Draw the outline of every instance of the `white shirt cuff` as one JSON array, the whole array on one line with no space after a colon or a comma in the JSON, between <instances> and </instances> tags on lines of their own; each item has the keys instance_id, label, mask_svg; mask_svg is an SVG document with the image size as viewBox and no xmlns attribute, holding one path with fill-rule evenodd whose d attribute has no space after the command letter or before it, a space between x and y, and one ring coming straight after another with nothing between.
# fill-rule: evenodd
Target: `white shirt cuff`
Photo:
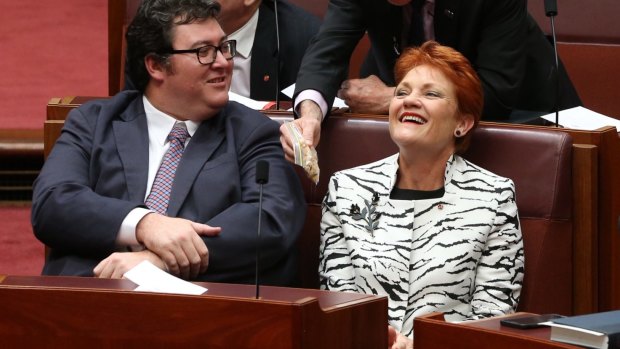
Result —
<instances>
[{"instance_id":1,"label":"white shirt cuff","mask_svg":"<svg viewBox=\"0 0 620 349\"><path fill-rule=\"evenodd\" d=\"M298 113L298 106L302 101L307 100L311 100L315 102L320 108L322 113L322 121L327 113L328 107L326 102L321 93L317 91L312 89L308 89L300 92L295 99L294 108Z\"/></svg>"},{"instance_id":2,"label":"white shirt cuff","mask_svg":"<svg viewBox=\"0 0 620 349\"><path fill-rule=\"evenodd\" d=\"M134 250L134 248L142 249L136 237L136 229L137 225L142 218L146 215L153 212L149 209L138 207L129 212L123 221L117 235L116 244L119 246L128 246Z\"/></svg>"}]
</instances>

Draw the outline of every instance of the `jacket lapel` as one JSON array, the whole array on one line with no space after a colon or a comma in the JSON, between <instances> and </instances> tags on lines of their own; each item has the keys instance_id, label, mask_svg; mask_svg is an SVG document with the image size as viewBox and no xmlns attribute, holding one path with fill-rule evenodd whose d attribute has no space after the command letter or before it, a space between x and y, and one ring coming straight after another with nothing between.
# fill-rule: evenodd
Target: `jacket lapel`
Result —
<instances>
[{"instance_id":1,"label":"jacket lapel","mask_svg":"<svg viewBox=\"0 0 620 349\"><path fill-rule=\"evenodd\" d=\"M129 196L129 200L133 202L144 202L146 191L148 172L148 165L149 153L148 146L149 142L148 135L148 129L141 96L139 97L120 115L120 119L113 121L113 130L116 144L125 174L127 185L127 191Z\"/></svg>"},{"instance_id":2,"label":"jacket lapel","mask_svg":"<svg viewBox=\"0 0 620 349\"><path fill-rule=\"evenodd\" d=\"M385 270L376 270L377 276L377 280L386 277L386 274L390 273L389 279L392 279L397 284L396 291L399 294L400 302L393 298L392 313L398 320L398 327L402 328L405 317L408 304L408 299L410 283L403 283L397 280L409 279L409 267L411 264L412 252L411 254L413 234L410 228L397 228L393 224L406 226L408 223L413 221L413 202L406 200L390 200L390 193L396 184L398 169L398 154L391 157L382 170L382 172L390 176L388 185L385 192L380 193L380 198L377 208L379 212L386 213L379 221L379 227L384 233L379 236L379 243L401 247L388 256L393 261L392 268ZM388 215L389 212L410 212L410 216L396 217ZM398 266L402 268L395 268Z\"/></svg>"},{"instance_id":3,"label":"jacket lapel","mask_svg":"<svg viewBox=\"0 0 620 349\"><path fill-rule=\"evenodd\" d=\"M224 110L213 118L203 122L199 127L191 139L186 148L176 171L167 212L168 216L177 216L199 173L205 164L212 156L215 151L225 139L225 126L226 112Z\"/></svg>"},{"instance_id":4,"label":"jacket lapel","mask_svg":"<svg viewBox=\"0 0 620 349\"><path fill-rule=\"evenodd\" d=\"M277 63L277 47L275 31L275 16L272 10L263 2L260 7L257 28L252 49L252 62L250 76L250 98L257 100L273 100L275 96L277 73L276 69ZM253 62L261 62L261 64L256 64Z\"/></svg>"},{"instance_id":5,"label":"jacket lapel","mask_svg":"<svg viewBox=\"0 0 620 349\"><path fill-rule=\"evenodd\" d=\"M460 14L461 0L437 0L435 5L434 16L434 21L435 39L440 43L447 46L456 47L457 42L459 17Z\"/></svg>"}]
</instances>

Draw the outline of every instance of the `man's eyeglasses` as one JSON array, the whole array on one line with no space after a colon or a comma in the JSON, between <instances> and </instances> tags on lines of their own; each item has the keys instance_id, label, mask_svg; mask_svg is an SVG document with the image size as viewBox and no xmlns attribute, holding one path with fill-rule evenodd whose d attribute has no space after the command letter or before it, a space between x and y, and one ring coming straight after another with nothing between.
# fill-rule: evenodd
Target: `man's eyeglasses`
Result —
<instances>
[{"instance_id":1,"label":"man's eyeglasses","mask_svg":"<svg viewBox=\"0 0 620 349\"><path fill-rule=\"evenodd\" d=\"M231 59L237 54L236 47L236 40L228 40L223 42L218 46L210 45L206 45L195 49L179 50L170 50L164 53L172 54L195 53L199 62L204 65L208 65L213 63L216 59L218 51L222 53L223 57L227 60Z\"/></svg>"}]
</instances>

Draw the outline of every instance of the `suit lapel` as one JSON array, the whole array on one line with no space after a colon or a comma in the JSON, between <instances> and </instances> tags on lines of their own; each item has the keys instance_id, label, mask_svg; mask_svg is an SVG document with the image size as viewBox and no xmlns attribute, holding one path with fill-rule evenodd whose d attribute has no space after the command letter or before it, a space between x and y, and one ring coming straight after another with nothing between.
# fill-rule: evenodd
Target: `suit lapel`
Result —
<instances>
[{"instance_id":1,"label":"suit lapel","mask_svg":"<svg viewBox=\"0 0 620 349\"><path fill-rule=\"evenodd\" d=\"M216 150L224 140L225 136L225 126L226 112L225 109L211 119L203 122L199 127L191 139L186 148L176 171L167 212L168 216L177 216L200 171Z\"/></svg>"},{"instance_id":2,"label":"suit lapel","mask_svg":"<svg viewBox=\"0 0 620 349\"><path fill-rule=\"evenodd\" d=\"M149 153L148 146L149 142L148 135L148 129L141 96L135 100L120 116L121 117L113 122L113 126L115 141L124 169L127 185L127 189L130 201L135 202L144 202L146 191L148 172L148 165Z\"/></svg>"},{"instance_id":3,"label":"suit lapel","mask_svg":"<svg viewBox=\"0 0 620 349\"><path fill-rule=\"evenodd\" d=\"M435 39L440 43L447 46L456 47L458 34L458 27L461 3L461 0L437 0L435 5L434 16L434 21Z\"/></svg>"},{"instance_id":4,"label":"suit lapel","mask_svg":"<svg viewBox=\"0 0 620 349\"><path fill-rule=\"evenodd\" d=\"M276 71L277 61L276 57L277 47L275 31L275 16L271 9L263 3L260 8L258 21L252 51L252 62L250 76L250 84L251 98L257 100L273 100L275 96L277 73ZM259 62L263 64L255 64Z\"/></svg>"},{"instance_id":5,"label":"suit lapel","mask_svg":"<svg viewBox=\"0 0 620 349\"><path fill-rule=\"evenodd\" d=\"M409 200L394 200L390 199L390 192L395 185L397 180L398 162L398 156L394 156L381 168L376 170L390 176L388 184L383 191L378 193L380 198L377 207L377 212L382 213L379 223L379 229L376 238L370 243L383 245L398 246L398 250L395 249L394 252L389 254L389 258L392 260L391 267L381 270L375 270L377 281L389 274L389 279L394 280L402 280L411 278L409 269L412 262L412 244L413 238L412 229L406 225L414 220L413 214L414 202ZM399 301L395 296L392 300L395 305L391 307L399 322L399 326L402 328L405 318L407 309L409 291L411 283L403 284L405 283L396 282L393 292L398 294ZM407 212L410 214L399 217L386 214L390 212Z\"/></svg>"}]
</instances>

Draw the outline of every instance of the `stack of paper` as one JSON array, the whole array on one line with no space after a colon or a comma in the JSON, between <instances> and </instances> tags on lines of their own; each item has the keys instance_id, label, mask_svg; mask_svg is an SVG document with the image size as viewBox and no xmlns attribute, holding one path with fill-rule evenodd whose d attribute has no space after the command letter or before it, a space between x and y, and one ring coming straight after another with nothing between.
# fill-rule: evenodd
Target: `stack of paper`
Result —
<instances>
[{"instance_id":1,"label":"stack of paper","mask_svg":"<svg viewBox=\"0 0 620 349\"><path fill-rule=\"evenodd\" d=\"M139 285L134 291L149 292L169 293L176 294L199 295L205 293L208 289L183 280L165 272L148 261L144 261L139 264L125 273L124 277Z\"/></svg>"},{"instance_id":2,"label":"stack of paper","mask_svg":"<svg viewBox=\"0 0 620 349\"><path fill-rule=\"evenodd\" d=\"M558 117L558 123L562 126L568 128L582 130L595 130L607 126L615 126L618 132L620 132L620 120L615 119L593 111L583 107L577 107L560 111ZM542 118L555 124L556 117L556 113L553 113L542 116Z\"/></svg>"}]
</instances>

